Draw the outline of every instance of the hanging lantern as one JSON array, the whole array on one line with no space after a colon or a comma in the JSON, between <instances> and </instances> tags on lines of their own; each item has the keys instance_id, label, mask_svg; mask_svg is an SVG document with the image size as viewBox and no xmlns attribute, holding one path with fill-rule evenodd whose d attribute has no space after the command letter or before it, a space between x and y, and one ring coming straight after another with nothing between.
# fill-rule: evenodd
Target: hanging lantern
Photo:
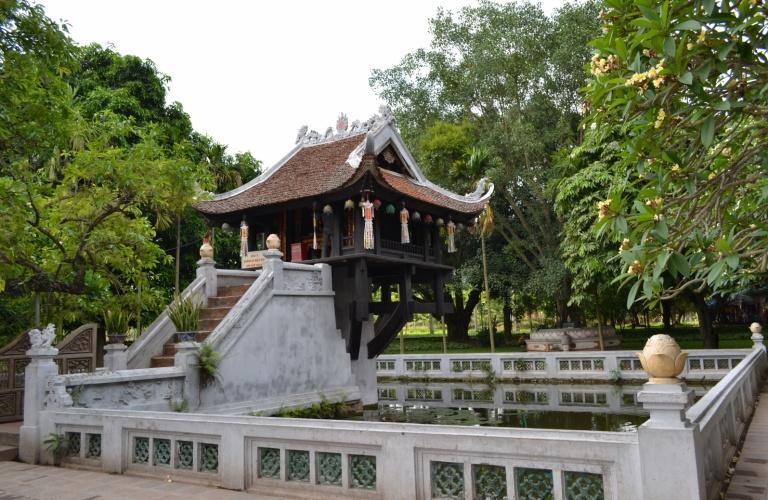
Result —
<instances>
[{"instance_id":1,"label":"hanging lantern","mask_svg":"<svg viewBox=\"0 0 768 500\"><path fill-rule=\"evenodd\" d=\"M347 210L351 210L355 208L355 204L353 200L352 199L348 199L345 203L344 205L344 209Z\"/></svg>"},{"instance_id":2,"label":"hanging lantern","mask_svg":"<svg viewBox=\"0 0 768 500\"><path fill-rule=\"evenodd\" d=\"M401 244L409 244L410 242L408 223L409 217L409 212L403 203L400 213L401 231Z\"/></svg>"},{"instance_id":3,"label":"hanging lantern","mask_svg":"<svg viewBox=\"0 0 768 500\"><path fill-rule=\"evenodd\" d=\"M433 221L432 215L428 214L424 216L424 219L423 219L426 224L431 224Z\"/></svg>"},{"instance_id":4,"label":"hanging lantern","mask_svg":"<svg viewBox=\"0 0 768 500\"><path fill-rule=\"evenodd\" d=\"M376 199L373 201L373 205L376 210L377 210L381 207L382 203L380 199Z\"/></svg>"},{"instance_id":5,"label":"hanging lantern","mask_svg":"<svg viewBox=\"0 0 768 500\"><path fill-rule=\"evenodd\" d=\"M396 209L394 205L392 204L388 204L385 209L385 213L388 215L394 215L396 211Z\"/></svg>"},{"instance_id":6,"label":"hanging lantern","mask_svg":"<svg viewBox=\"0 0 768 500\"><path fill-rule=\"evenodd\" d=\"M445 225L445 221L441 218L437 218L436 222L437 226L441 227Z\"/></svg>"},{"instance_id":7,"label":"hanging lantern","mask_svg":"<svg viewBox=\"0 0 768 500\"><path fill-rule=\"evenodd\" d=\"M317 250L319 249L317 236L317 215L314 209L313 208L312 215L313 235L312 248L313 250Z\"/></svg>"},{"instance_id":8,"label":"hanging lantern","mask_svg":"<svg viewBox=\"0 0 768 500\"><path fill-rule=\"evenodd\" d=\"M450 218L446 227L447 233L447 249L448 253L456 253L455 238L456 225Z\"/></svg>"},{"instance_id":9,"label":"hanging lantern","mask_svg":"<svg viewBox=\"0 0 768 500\"><path fill-rule=\"evenodd\" d=\"M331 205L330 204L326 204L323 209L323 213L327 214L331 214L333 213L333 209Z\"/></svg>"},{"instance_id":10,"label":"hanging lantern","mask_svg":"<svg viewBox=\"0 0 768 500\"><path fill-rule=\"evenodd\" d=\"M412 215L412 220L415 222L417 222L421 220L421 216L419 212L418 211L414 211Z\"/></svg>"},{"instance_id":11,"label":"hanging lantern","mask_svg":"<svg viewBox=\"0 0 768 500\"><path fill-rule=\"evenodd\" d=\"M249 228L244 216L243 218L240 227L241 246L240 253L241 258L246 257L249 251L248 242L249 232Z\"/></svg>"}]
</instances>

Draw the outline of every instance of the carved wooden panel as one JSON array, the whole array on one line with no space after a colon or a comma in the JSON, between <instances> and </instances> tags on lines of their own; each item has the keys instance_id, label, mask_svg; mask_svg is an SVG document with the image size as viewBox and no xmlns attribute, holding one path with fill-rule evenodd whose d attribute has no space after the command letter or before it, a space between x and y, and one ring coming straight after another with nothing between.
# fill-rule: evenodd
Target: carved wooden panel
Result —
<instances>
[{"instance_id":1,"label":"carved wooden panel","mask_svg":"<svg viewBox=\"0 0 768 500\"><path fill-rule=\"evenodd\" d=\"M23 332L4 348L0 349L0 422L19 420L23 417L23 408L25 369L30 361L26 356L26 352L30 347L30 340L27 332ZM59 351L59 355L55 358L60 374L90 372L94 370L96 361L96 345L98 324L89 323L76 329L68 335L55 346Z\"/></svg>"}]
</instances>

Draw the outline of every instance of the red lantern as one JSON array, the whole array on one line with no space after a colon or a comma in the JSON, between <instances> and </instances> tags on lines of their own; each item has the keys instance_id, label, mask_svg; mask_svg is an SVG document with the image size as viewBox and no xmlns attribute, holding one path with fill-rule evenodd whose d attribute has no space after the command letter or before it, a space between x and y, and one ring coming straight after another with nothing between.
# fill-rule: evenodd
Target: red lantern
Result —
<instances>
[{"instance_id":1,"label":"red lantern","mask_svg":"<svg viewBox=\"0 0 768 500\"><path fill-rule=\"evenodd\" d=\"M375 209L377 210L381 207L382 203L380 199L374 199L373 204Z\"/></svg>"}]
</instances>

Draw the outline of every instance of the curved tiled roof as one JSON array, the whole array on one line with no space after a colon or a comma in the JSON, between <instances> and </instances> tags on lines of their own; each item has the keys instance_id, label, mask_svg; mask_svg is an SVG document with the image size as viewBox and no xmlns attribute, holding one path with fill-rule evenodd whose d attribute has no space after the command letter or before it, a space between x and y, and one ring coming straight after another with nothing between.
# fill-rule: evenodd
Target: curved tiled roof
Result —
<instances>
[{"instance_id":1,"label":"curved tiled roof","mask_svg":"<svg viewBox=\"0 0 768 500\"><path fill-rule=\"evenodd\" d=\"M252 181L234 190L214 196L211 200L201 201L193 206L205 215L222 215L316 196L339 189L360 179L361 172L360 159L369 136L397 143L398 149L404 148L401 139L391 124L387 123L373 130L315 143L301 143L283 160ZM376 179L387 187L407 197L464 214L475 214L482 210L493 190L492 184L486 192L481 189L470 195L458 195L429 182L411 159L409 168L416 178L379 168L373 172ZM409 158L407 151L401 151Z\"/></svg>"},{"instance_id":2,"label":"curved tiled roof","mask_svg":"<svg viewBox=\"0 0 768 500\"><path fill-rule=\"evenodd\" d=\"M266 171L262 180L243 190L235 190L221 195L212 200L204 201L195 204L196 209L205 214L224 214L262 206L270 205L318 195L339 188L354 174L356 169L346 162L352 152L365 138L364 134L359 135L324 144L306 145L297 150L289 159L272 171ZM235 191L240 191L231 195Z\"/></svg>"}]
</instances>

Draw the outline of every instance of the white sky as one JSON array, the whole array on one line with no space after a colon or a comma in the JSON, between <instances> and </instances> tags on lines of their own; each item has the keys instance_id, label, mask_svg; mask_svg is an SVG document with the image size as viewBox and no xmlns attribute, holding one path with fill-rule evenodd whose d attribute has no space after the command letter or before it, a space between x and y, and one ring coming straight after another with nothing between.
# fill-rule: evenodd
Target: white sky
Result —
<instances>
[{"instance_id":1,"label":"white sky","mask_svg":"<svg viewBox=\"0 0 768 500\"><path fill-rule=\"evenodd\" d=\"M371 69L392 67L407 53L429 45L428 19L434 16L439 5L453 11L476 0L390 0L386 2L343 0L262 1L100 0L40 0L51 19L68 21L71 35L78 44L96 43L113 45L117 52L152 59L160 71L171 77L169 101L180 101L191 118L194 128L229 146L229 153L249 150L268 167L278 160L293 147L297 130L304 124L322 133L329 126L334 126L339 112L346 112L350 120L364 120L377 111L380 103L367 84ZM560 0L543 0L546 10L560 4Z\"/></svg>"}]
</instances>

